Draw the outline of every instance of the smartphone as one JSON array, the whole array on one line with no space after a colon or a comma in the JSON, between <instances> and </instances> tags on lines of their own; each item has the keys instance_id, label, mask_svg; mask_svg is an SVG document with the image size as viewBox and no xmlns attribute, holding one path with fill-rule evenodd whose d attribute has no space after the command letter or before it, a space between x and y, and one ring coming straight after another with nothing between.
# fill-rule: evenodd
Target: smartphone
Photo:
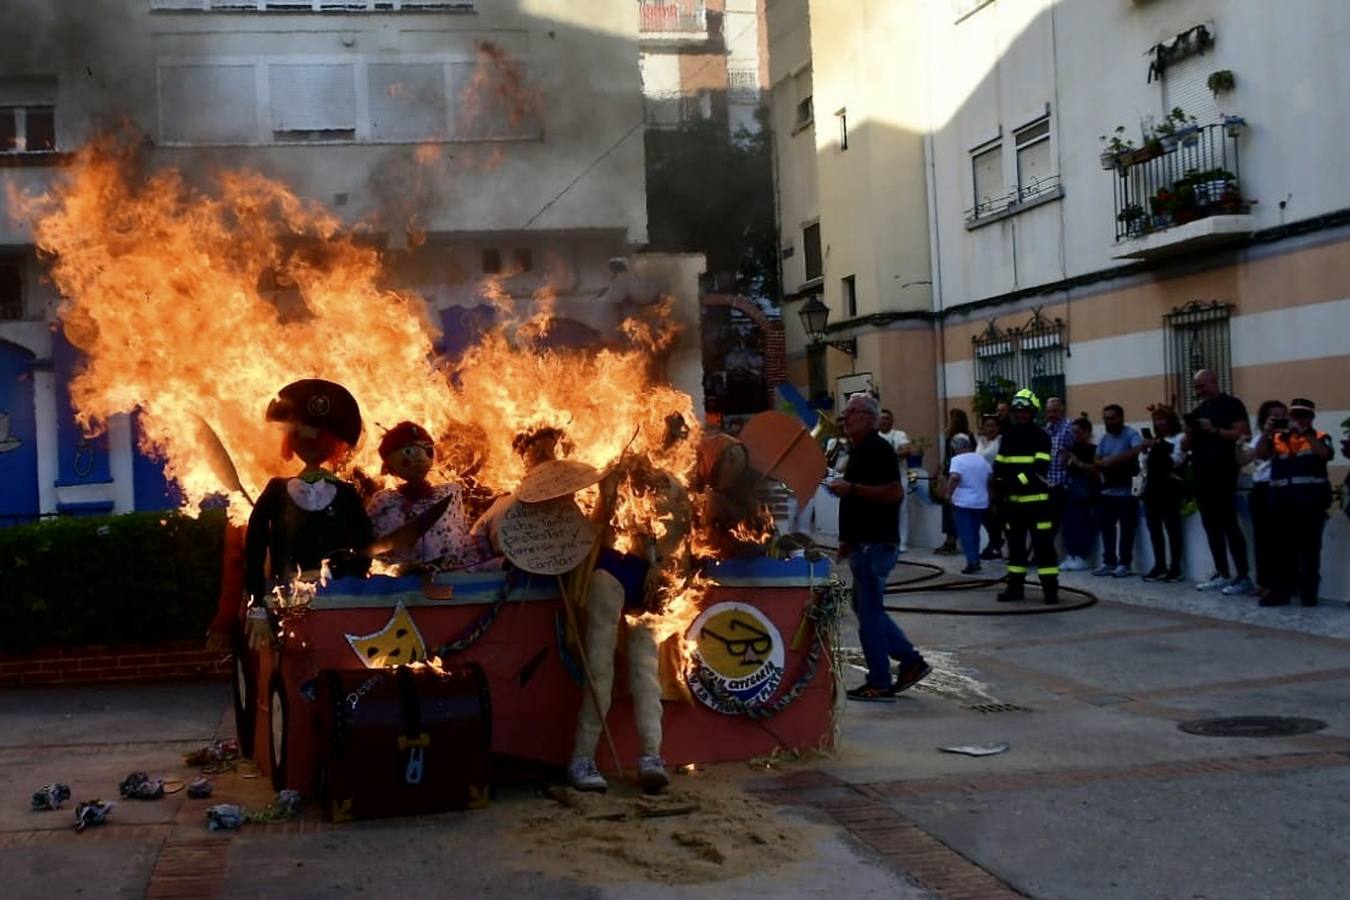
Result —
<instances>
[{"instance_id":1,"label":"smartphone","mask_svg":"<svg viewBox=\"0 0 1350 900\"><path fill-rule=\"evenodd\" d=\"M1146 440L1153 440L1154 436L1151 428L1147 427L1141 428L1141 433L1142 437Z\"/></svg>"},{"instance_id":2,"label":"smartphone","mask_svg":"<svg viewBox=\"0 0 1350 900\"><path fill-rule=\"evenodd\" d=\"M1271 420L1271 427L1277 431L1288 431L1290 427L1290 419L1287 417L1276 417Z\"/></svg>"}]
</instances>

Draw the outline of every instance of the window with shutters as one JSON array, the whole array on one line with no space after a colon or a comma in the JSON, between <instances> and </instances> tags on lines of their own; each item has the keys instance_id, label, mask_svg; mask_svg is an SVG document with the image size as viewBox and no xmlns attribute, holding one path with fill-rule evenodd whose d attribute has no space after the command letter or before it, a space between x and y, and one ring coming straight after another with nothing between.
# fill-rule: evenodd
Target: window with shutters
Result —
<instances>
[{"instance_id":1,"label":"window with shutters","mask_svg":"<svg viewBox=\"0 0 1350 900\"><path fill-rule=\"evenodd\" d=\"M1055 169L1051 146L1050 121L1048 117L1021 129L1014 133L1018 190L1017 202L1022 202L1048 192L1058 185L1058 174Z\"/></svg>"},{"instance_id":2,"label":"window with shutters","mask_svg":"<svg viewBox=\"0 0 1350 900\"><path fill-rule=\"evenodd\" d=\"M258 102L256 66L253 62L231 64L162 62L159 67L160 134L165 143L185 144L252 143L258 140Z\"/></svg>"},{"instance_id":3,"label":"window with shutters","mask_svg":"<svg viewBox=\"0 0 1350 900\"><path fill-rule=\"evenodd\" d=\"M355 140L356 134L355 66L350 64L270 63L267 68L268 88L272 138L278 142Z\"/></svg>"},{"instance_id":4,"label":"window with shutters","mask_svg":"<svg viewBox=\"0 0 1350 900\"><path fill-rule=\"evenodd\" d=\"M411 143L488 140L538 140L542 133L535 98L523 66L513 62L508 85L477 77L477 64L461 60L419 57L409 60L336 56L328 57L278 57L162 58L158 63L159 141L168 146L335 142ZM0 140L13 139L6 128L0 115ZM0 89L0 110L5 107Z\"/></svg>"},{"instance_id":5,"label":"window with shutters","mask_svg":"<svg viewBox=\"0 0 1350 900\"><path fill-rule=\"evenodd\" d=\"M397 64L373 63L367 66L368 102L371 138L375 140L425 140L429 138L446 136L449 130L447 97L443 66L438 63L403 63Z\"/></svg>"},{"instance_id":6,"label":"window with shutters","mask_svg":"<svg viewBox=\"0 0 1350 900\"><path fill-rule=\"evenodd\" d=\"M0 154L26 154L51 153L57 149L55 113L56 83L54 78L18 76L0 79Z\"/></svg>"},{"instance_id":7,"label":"window with shutters","mask_svg":"<svg viewBox=\"0 0 1350 900\"><path fill-rule=\"evenodd\" d=\"M1003 148L1000 142L975 152L971 156L975 205L974 214L975 218L1002 210L1008 202L1003 169Z\"/></svg>"}]
</instances>

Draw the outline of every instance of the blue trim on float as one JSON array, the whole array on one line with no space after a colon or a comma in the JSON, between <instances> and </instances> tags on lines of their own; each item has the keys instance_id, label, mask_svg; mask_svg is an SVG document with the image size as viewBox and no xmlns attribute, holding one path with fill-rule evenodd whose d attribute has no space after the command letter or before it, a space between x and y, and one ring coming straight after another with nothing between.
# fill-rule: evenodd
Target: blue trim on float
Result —
<instances>
[{"instance_id":1,"label":"blue trim on float","mask_svg":"<svg viewBox=\"0 0 1350 900\"><path fill-rule=\"evenodd\" d=\"M825 580L831 574L831 566L828 560L819 560L812 562L804 558L780 560L763 557L746 557L731 559L715 563L706 569L706 575L716 581L730 580L763 582L771 584L777 581L799 581L803 579Z\"/></svg>"}]
</instances>

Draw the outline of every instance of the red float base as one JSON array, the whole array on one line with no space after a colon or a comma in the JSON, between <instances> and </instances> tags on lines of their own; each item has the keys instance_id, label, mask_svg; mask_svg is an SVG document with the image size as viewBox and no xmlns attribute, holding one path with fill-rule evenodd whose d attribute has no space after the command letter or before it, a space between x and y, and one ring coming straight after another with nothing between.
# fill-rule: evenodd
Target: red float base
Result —
<instances>
[{"instance_id":1,"label":"red float base","mask_svg":"<svg viewBox=\"0 0 1350 900\"><path fill-rule=\"evenodd\" d=\"M427 599L418 579L371 578L364 581L343 580L329 584L303 613L287 617L281 649L247 655L254 674L254 757L266 775L279 768L275 783L303 791L312 790L316 755L312 680L323 668L359 668L364 664L345 636L371 634L384 628L400 602L406 607L429 648L462 635L489 610L503 580L498 574L447 577L437 582L455 588L451 600ZM551 579L541 579L549 587L517 589L503 603L494 622L476 643L446 661L476 661L487 675L492 709L492 751L497 755L560 768L569 762L582 689L564 661L559 639L562 604ZM799 696L781 713L764 721L715 711L696 699L665 702L663 755L669 765L745 760L783 749L830 746L834 682L828 652ZM781 696L802 672L808 639L798 653L791 646L823 571L808 572L803 561L777 563L761 560L739 568L743 575L723 579L710 593L707 605L734 600L755 607L781 634L784 660L782 682L768 700ZM619 677L608 721L623 767L632 772L639 752L632 705ZM609 772L615 765L602 739L597 763Z\"/></svg>"}]
</instances>

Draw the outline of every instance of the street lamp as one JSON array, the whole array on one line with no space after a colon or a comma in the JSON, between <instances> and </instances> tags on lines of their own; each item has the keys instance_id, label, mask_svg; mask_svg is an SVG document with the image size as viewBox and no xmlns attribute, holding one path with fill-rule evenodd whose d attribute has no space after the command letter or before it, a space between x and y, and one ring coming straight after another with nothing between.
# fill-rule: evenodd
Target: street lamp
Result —
<instances>
[{"instance_id":1,"label":"street lamp","mask_svg":"<svg viewBox=\"0 0 1350 900\"><path fill-rule=\"evenodd\" d=\"M798 313L810 344L825 344L853 357L857 356L857 339L831 341L826 339L826 331L830 310L816 295L812 295L802 306Z\"/></svg>"}]
</instances>

